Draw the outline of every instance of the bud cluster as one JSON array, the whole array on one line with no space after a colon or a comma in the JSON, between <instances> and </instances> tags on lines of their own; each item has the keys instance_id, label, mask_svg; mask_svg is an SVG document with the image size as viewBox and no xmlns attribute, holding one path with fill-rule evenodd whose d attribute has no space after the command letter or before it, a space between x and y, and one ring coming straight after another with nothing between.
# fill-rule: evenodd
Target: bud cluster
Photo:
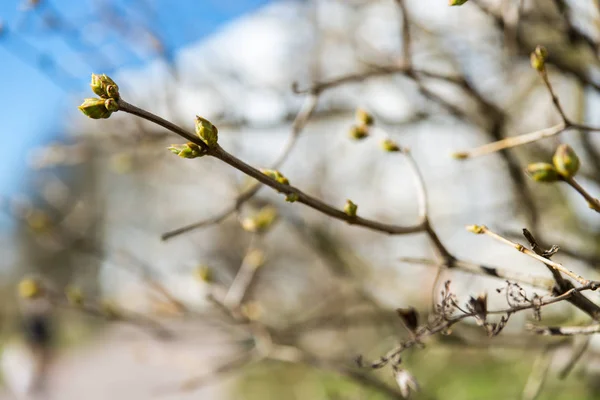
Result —
<instances>
[{"instance_id":1,"label":"bud cluster","mask_svg":"<svg viewBox=\"0 0 600 400\"><path fill-rule=\"evenodd\" d=\"M359 108L356 112L356 118L357 124L353 125L349 131L349 135L352 139L357 140L361 140L369 136L369 128L374 124L374 120L373 116L366 111Z\"/></svg>"},{"instance_id":2,"label":"bud cluster","mask_svg":"<svg viewBox=\"0 0 600 400\"><path fill-rule=\"evenodd\" d=\"M193 142L189 142L183 145L171 145L168 150L182 158L193 159L193 158L202 157L203 153L199 146Z\"/></svg>"},{"instance_id":3,"label":"bud cluster","mask_svg":"<svg viewBox=\"0 0 600 400\"><path fill-rule=\"evenodd\" d=\"M262 169L261 172L266 175L275 180L281 184L286 185L290 185L289 181L280 171L268 169ZM285 201L293 203L299 199L298 194L294 193L290 193L286 195Z\"/></svg>"},{"instance_id":4,"label":"bud cluster","mask_svg":"<svg viewBox=\"0 0 600 400\"><path fill-rule=\"evenodd\" d=\"M104 119L109 118L112 113L118 111L119 109L118 101L120 97L118 85L109 77L104 74L100 75L92 74L90 86L91 86L93 92L100 97L98 98L86 98L79 108L87 117L94 119Z\"/></svg>"},{"instance_id":5,"label":"bud cluster","mask_svg":"<svg viewBox=\"0 0 600 400\"><path fill-rule=\"evenodd\" d=\"M569 179L574 177L577 173L580 166L580 162L578 157L574 150L568 144L560 144L556 150L552 160L552 164L542 162L529 164L526 171L532 179L539 182L555 182L565 178Z\"/></svg>"}]
</instances>

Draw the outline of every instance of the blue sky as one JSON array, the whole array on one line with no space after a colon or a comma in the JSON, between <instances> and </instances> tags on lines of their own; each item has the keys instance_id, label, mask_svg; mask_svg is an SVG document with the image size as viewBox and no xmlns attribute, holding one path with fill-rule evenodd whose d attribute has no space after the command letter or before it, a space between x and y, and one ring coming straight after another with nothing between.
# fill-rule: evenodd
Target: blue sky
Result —
<instances>
[{"instance_id":1,"label":"blue sky","mask_svg":"<svg viewBox=\"0 0 600 400\"><path fill-rule=\"evenodd\" d=\"M60 135L66 111L77 105L82 93L87 93L90 73L95 72L111 73L115 69L145 64L157 56L149 47L140 46L133 49L124 38L129 34L136 35L144 31L142 27L149 27L170 50L177 50L214 32L223 24L268 2L270 0L41 0L39 9L24 11L24 0L1 0L0 5L0 19L4 28L0 37L0 73L2 88L0 99L0 116L2 120L0 155L0 195L11 195L22 190L25 172L27 149ZM114 29L100 29L106 21L114 22ZM49 29L47 23L53 23L59 28Z\"/></svg>"}]
</instances>

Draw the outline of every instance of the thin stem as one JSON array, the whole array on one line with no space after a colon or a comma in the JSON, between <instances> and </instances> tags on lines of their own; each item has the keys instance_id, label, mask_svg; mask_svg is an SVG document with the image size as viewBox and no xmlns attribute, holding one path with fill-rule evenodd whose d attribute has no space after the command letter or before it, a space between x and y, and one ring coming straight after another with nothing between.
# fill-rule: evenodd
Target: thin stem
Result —
<instances>
[{"instance_id":1,"label":"thin stem","mask_svg":"<svg viewBox=\"0 0 600 400\"><path fill-rule=\"evenodd\" d=\"M356 225L377 231L383 232L394 235L409 234L420 232L424 230L425 225L422 221L414 225L404 226L387 224L367 219L357 216L350 216L338 209L334 208L327 204L313 197L306 194L294 186L283 184L270 177L227 152L218 145L214 147L210 148L200 139L190 134L181 128L153 114L132 105L119 98L119 106L121 111L127 112L148 120L166 128L190 141L199 145L205 150L206 155L212 156L221 160L236 169L281 193L288 195L292 194L297 196L297 201L333 218L344 221L352 225Z\"/></svg>"},{"instance_id":2,"label":"thin stem","mask_svg":"<svg viewBox=\"0 0 600 400\"><path fill-rule=\"evenodd\" d=\"M239 210L241 206L255 196L262 186L259 182L253 182L249 188L247 189L236 198L234 206L228 208L217 215L164 233L161 237L162 240L167 240L193 230L212 225L218 224L234 213ZM310 119L316 108L318 101L318 95L312 93L307 99L300 111L297 115L292 125L292 132L283 150L280 155L269 169L279 169L291 153L302 131Z\"/></svg>"},{"instance_id":3,"label":"thin stem","mask_svg":"<svg viewBox=\"0 0 600 400\"><path fill-rule=\"evenodd\" d=\"M542 262L547 265L553 268L574 279L584 285L590 284L590 281L571 271L566 268L562 265L551 260L543 257L537 254L533 251L528 249L522 245L505 238L500 235L495 233L491 231L485 226L478 226L481 232L478 233L483 233L493 238L514 248L530 257Z\"/></svg>"},{"instance_id":4,"label":"thin stem","mask_svg":"<svg viewBox=\"0 0 600 400\"><path fill-rule=\"evenodd\" d=\"M554 136L568 129L569 128L564 122L551 127L520 135L506 138L501 140L483 145L473 149L457 152L453 154L453 157L459 159L467 159L485 155L507 149L534 142L542 139Z\"/></svg>"},{"instance_id":5,"label":"thin stem","mask_svg":"<svg viewBox=\"0 0 600 400\"><path fill-rule=\"evenodd\" d=\"M539 73L548 91L551 96L554 106L560 115L565 126L570 126L571 124L562 107L557 96L556 95L550 82L546 69L544 69Z\"/></svg>"},{"instance_id":6,"label":"thin stem","mask_svg":"<svg viewBox=\"0 0 600 400\"><path fill-rule=\"evenodd\" d=\"M596 199L584 189L574 178L570 177L562 177L562 179L572 187L580 194L581 194L588 203L589 207L595 211L600 213L600 200Z\"/></svg>"},{"instance_id":7,"label":"thin stem","mask_svg":"<svg viewBox=\"0 0 600 400\"><path fill-rule=\"evenodd\" d=\"M537 334L543 335L556 336L563 336L586 335L590 335L595 334L600 332L600 324L593 324L595 325L584 326L562 327L554 327L550 326L546 327L540 326L534 326L532 325L528 327L529 330Z\"/></svg>"}]
</instances>

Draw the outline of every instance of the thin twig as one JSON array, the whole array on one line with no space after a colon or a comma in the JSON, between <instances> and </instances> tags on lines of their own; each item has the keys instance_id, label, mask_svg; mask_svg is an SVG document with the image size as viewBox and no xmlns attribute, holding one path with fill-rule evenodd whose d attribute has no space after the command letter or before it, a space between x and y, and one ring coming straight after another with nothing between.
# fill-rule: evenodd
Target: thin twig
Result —
<instances>
[{"instance_id":1,"label":"thin twig","mask_svg":"<svg viewBox=\"0 0 600 400\"><path fill-rule=\"evenodd\" d=\"M585 286L590 283L590 281L569 270L562 265L553 261L538 255L533 251L528 249L522 245L505 238L500 235L493 232L483 225L478 225L474 228L478 231L475 233L480 233L485 234L497 240L510 246L534 259L538 260L551 267L574 279Z\"/></svg>"},{"instance_id":2,"label":"thin twig","mask_svg":"<svg viewBox=\"0 0 600 400\"><path fill-rule=\"evenodd\" d=\"M118 102L121 111L127 112L155 123L168 129L189 141L202 147L206 155L214 157L228 164L238 170L281 193L297 196L297 202L304 204L330 217L344 221L352 225L360 226L377 231L384 232L393 235L411 234L423 231L425 224L421 222L413 225L404 226L387 224L367 219L357 216L349 216L341 210L335 208L311 196L306 194L294 186L283 184L272 178L227 152L220 146L209 148L202 140L179 127L147 111L143 110L128 103L121 99Z\"/></svg>"},{"instance_id":3,"label":"thin twig","mask_svg":"<svg viewBox=\"0 0 600 400\"><path fill-rule=\"evenodd\" d=\"M600 200L594 197L585 190L574 178L570 177L562 177L562 181L563 180L577 191L588 202L588 206L595 211L600 213Z\"/></svg>"}]
</instances>

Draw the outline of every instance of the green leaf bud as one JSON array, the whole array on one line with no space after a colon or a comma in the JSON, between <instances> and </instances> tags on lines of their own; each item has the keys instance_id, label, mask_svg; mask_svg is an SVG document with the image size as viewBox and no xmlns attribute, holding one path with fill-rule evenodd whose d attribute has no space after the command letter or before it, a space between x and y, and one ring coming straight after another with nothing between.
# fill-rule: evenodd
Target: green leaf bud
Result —
<instances>
[{"instance_id":1,"label":"green leaf bud","mask_svg":"<svg viewBox=\"0 0 600 400\"><path fill-rule=\"evenodd\" d=\"M374 119L372 115L363 109L358 108L356 112L356 118L360 126L361 125L370 126L374 124Z\"/></svg>"},{"instance_id":2,"label":"green leaf bud","mask_svg":"<svg viewBox=\"0 0 600 400\"><path fill-rule=\"evenodd\" d=\"M95 94L103 98L110 98L119 99L119 90L118 86L111 78L104 74L100 75L96 74L92 74L90 86Z\"/></svg>"},{"instance_id":3,"label":"green leaf bud","mask_svg":"<svg viewBox=\"0 0 600 400\"><path fill-rule=\"evenodd\" d=\"M358 206L350 200L347 200L345 205L344 208L344 213L351 217L355 217L357 214L357 210Z\"/></svg>"},{"instance_id":4,"label":"green leaf bud","mask_svg":"<svg viewBox=\"0 0 600 400\"><path fill-rule=\"evenodd\" d=\"M571 178L575 176L579 169L580 165L580 161L577 155L570 145L562 144L558 146L558 147L553 157L553 163L555 168L559 174L565 177Z\"/></svg>"},{"instance_id":5,"label":"green leaf bud","mask_svg":"<svg viewBox=\"0 0 600 400\"><path fill-rule=\"evenodd\" d=\"M97 98L88 98L78 107L82 112L83 114L90 118L95 119L104 119L109 118L112 112L107 109L105 105L105 100Z\"/></svg>"},{"instance_id":6,"label":"green leaf bud","mask_svg":"<svg viewBox=\"0 0 600 400\"><path fill-rule=\"evenodd\" d=\"M559 181L560 177L554 166L548 163L534 163L527 166L527 172L532 179L538 182L554 182Z\"/></svg>"},{"instance_id":7,"label":"green leaf bud","mask_svg":"<svg viewBox=\"0 0 600 400\"><path fill-rule=\"evenodd\" d=\"M390 139L385 139L385 140L381 142L381 146L385 151L390 152L397 152L401 151L401 149L398 145L397 143Z\"/></svg>"},{"instance_id":8,"label":"green leaf bud","mask_svg":"<svg viewBox=\"0 0 600 400\"><path fill-rule=\"evenodd\" d=\"M361 140L369 136L368 127L369 126L363 125L355 125L353 126L352 126L349 132L349 136L353 139L357 140Z\"/></svg>"},{"instance_id":9,"label":"green leaf bud","mask_svg":"<svg viewBox=\"0 0 600 400\"><path fill-rule=\"evenodd\" d=\"M201 139L211 148L216 146L218 142L218 130L211 122L204 118L196 116L195 127L195 131L199 138Z\"/></svg>"}]
</instances>

